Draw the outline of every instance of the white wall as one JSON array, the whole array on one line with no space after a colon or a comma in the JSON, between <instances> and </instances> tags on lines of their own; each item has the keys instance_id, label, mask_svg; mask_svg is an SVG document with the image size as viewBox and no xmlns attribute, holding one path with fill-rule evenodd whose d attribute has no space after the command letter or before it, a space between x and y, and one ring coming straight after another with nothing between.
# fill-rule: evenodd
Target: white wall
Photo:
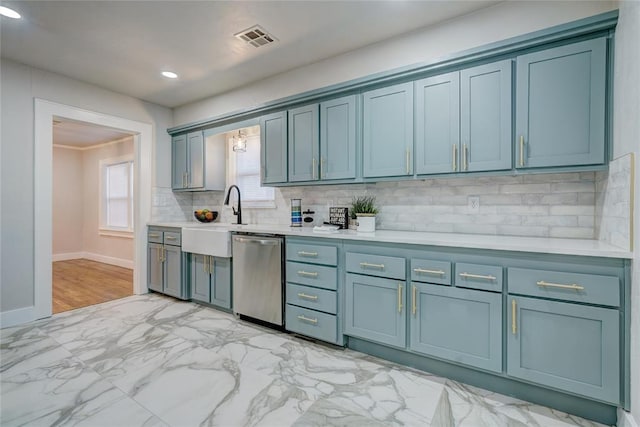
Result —
<instances>
[{"instance_id":1,"label":"white wall","mask_svg":"<svg viewBox=\"0 0 640 427\"><path fill-rule=\"evenodd\" d=\"M615 2L604 1L556 1L550 2L518 1L504 3L455 19L331 58L289 71L221 95L179 107L174 112L174 125L180 125L206 119L296 94L380 72L417 63L430 62L454 53L605 12L616 8Z\"/></svg>"},{"instance_id":2,"label":"white wall","mask_svg":"<svg viewBox=\"0 0 640 427\"><path fill-rule=\"evenodd\" d=\"M633 237L635 253L632 266L631 327L631 413L635 421L636 425L640 425L640 209L638 191L640 187L640 173L638 169L640 162L640 144L639 140L640 132L640 56L639 52L640 34L640 1L623 1L619 3L620 15L616 32L614 86L614 158L630 153L635 153L636 172L635 177L635 201L634 216L635 232Z\"/></svg>"},{"instance_id":3,"label":"white wall","mask_svg":"<svg viewBox=\"0 0 640 427\"><path fill-rule=\"evenodd\" d=\"M154 149L153 158L157 175L155 185L170 186L170 138L165 129L172 126L172 113L170 109L152 104L56 74L19 64L3 58L0 62L1 111L0 178L0 204L2 212L0 228L0 252L2 268L0 272L0 312L34 306L34 219L45 212L34 212L34 97L79 108L151 124L153 128Z\"/></svg>"},{"instance_id":4,"label":"white wall","mask_svg":"<svg viewBox=\"0 0 640 427\"><path fill-rule=\"evenodd\" d=\"M52 219L53 224L52 233L52 251L54 256L82 252L83 244L83 231L82 226L84 213L83 194L83 151L53 147L53 179L52 186L53 196Z\"/></svg>"},{"instance_id":5,"label":"white wall","mask_svg":"<svg viewBox=\"0 0 640 427\"><path fill-rule=\"evenodd\" d=\"M99 231L100 187L100 171L99 164L100 160L125 156L134 156L134 150L133 137L117 144L107 145L84 151L83 156L83 196L84 201L83 230L83 251L95 255L111 258L118 260L133 262L134 247L133 239L129 238L100 235Z\"/></svg>"}]
</instances>

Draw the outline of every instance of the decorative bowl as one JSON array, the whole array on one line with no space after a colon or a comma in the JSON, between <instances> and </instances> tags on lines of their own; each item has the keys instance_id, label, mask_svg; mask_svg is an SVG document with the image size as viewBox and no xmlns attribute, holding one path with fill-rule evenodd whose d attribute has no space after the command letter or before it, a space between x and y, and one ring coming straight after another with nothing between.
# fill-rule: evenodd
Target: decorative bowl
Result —
<instances>
[{"instance_id":1,"label":"decorative bowl","mask_svg":"<svg viewBox=\"0 0 640 427\"><path fill-rule=\"evenodd\" d=\"M194 216L199 222L206 223L215 221L218 217L218 212L216 211L211 211L207 209L200 209L202 210L198 210L194 211Z\"/></svg>"}]
</instances>

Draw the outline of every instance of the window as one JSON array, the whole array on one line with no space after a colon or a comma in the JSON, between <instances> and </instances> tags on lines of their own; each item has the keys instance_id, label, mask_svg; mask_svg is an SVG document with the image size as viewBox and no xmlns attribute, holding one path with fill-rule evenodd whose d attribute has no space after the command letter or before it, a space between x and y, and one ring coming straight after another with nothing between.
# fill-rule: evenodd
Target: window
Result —
<instances>
[{"instance_id":1,"label":"window","mask_svg":"<svg viewBox=\"0 0 640 427\"><path fill-rule=\"evenodd\" d=\"M120 158L118 159L109 159L100 161L101 179L101 186L100 197L101 201L100 216L100 229L105 230L119 232L133 232L133 179L134 173L133 164L133 160L129 158Z\"/></svg>"},{"instance_id":2,"label":"window","mask_svg":"<svg viewBox=\"0 0 640 427\"><path fill-rule=\"evenodd\" d=\"M242 195L242 206L252 208L275 208L275 198L274 189L270 187L262 187L260 181L260 142L259 127L243 129L246 139L246 151L233 151L232 144L232 136L237 136L237 131L229 134L228 140L228 151L229 155L228 172L227 180L229 185L235 184L240 188Z\"/></svg>"}]
</instances>

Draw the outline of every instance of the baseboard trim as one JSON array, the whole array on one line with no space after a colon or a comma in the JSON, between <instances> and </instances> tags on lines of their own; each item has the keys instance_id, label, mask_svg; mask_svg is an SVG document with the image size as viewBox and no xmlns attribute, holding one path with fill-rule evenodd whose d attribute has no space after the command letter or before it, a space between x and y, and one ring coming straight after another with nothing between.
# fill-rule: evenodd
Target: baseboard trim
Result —
<instances>
[{"instance_id":1,"label":"baseboard trim","mask_svg":"<svg viewBox=\"0 0 640 427\"><path fill-rule=\"evenodd\" d=\"M6 328L30 322L36 320L35 307L36 306L32 306L3 312L0 313L0 328Z\"/></svg>"},{"instance_id":2,"label":"baseboard trim","mask_svg":"<svg viewBox=\"0 0 640 427\"><path fill-rule=\"evenodd\" d=\"M639 427L639 425L632 414L622 409L618 409L618 419L617 426L620 427Z\"/></svg>"},{"instance_id":3,"label":"baseboard trim","mask_svg":"<svg viewBox=\"0 0 640 427\"><path fill-rule=\"evenodd\" d=\"M55 254L51 257L53 262L77 259L86 259L103 263L117 266L129 269L134 269L134 262L130 260L112 257L104 255L87 252L76 252L72 253Z\"/></svg>"}]
</instances>

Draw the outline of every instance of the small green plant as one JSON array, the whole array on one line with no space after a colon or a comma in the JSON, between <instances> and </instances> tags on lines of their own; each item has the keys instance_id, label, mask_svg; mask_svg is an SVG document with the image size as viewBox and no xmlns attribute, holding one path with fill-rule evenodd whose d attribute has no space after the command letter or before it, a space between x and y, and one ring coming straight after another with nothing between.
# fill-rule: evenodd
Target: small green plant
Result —
<instances>
[{"instance_id":1,"label":"small green plant","mask_svg":"<svg viewBox=\"0 0 640 427\"><path fill-rule=\"evenodd\" d=\"M360 196L352 198L352 209L351 213L353 219L358 214L376 215L379 212L375 205L376 196Z\"/></svg>"}]
</instances>

